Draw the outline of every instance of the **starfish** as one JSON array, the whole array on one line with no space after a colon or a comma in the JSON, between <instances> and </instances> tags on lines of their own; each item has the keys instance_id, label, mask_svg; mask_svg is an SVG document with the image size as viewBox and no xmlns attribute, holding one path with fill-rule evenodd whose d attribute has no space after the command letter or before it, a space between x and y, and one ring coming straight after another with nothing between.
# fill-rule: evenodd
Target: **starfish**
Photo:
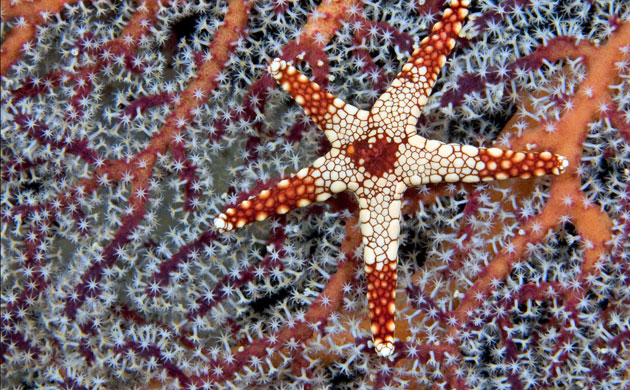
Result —
<instances>
[{"instance_id":1,"label":"starfish","mask_svg":"<svg viewBox=\"0 0 630 390\"><path fill-rule=\"evenodd\" d=\"M547 152L524 152L446 143L416 135L416 123L448 54L454 46L468 11L469 0L452 0L451 6L446 8L440 21L434 25L429 36L423 39L401 71L369 111L356 108L327 92L284 60L274 58L268 69L280 86L289 93L324 133L331 144L330 151L293 175L281 181L273 188L264 190L237 205L227 209L214 220L214 227L220 231L228 231L290 210L326 200L334 194L347 190L355 194L358 201L360 229L362 236L364 269L367 281L367 291L374 348L379 355L387 357L394 353L396 273L402 198L407 187L429 183L452 182L474 182L562 173L568 166L567 158Z\"/></svg>"}]
</instances>

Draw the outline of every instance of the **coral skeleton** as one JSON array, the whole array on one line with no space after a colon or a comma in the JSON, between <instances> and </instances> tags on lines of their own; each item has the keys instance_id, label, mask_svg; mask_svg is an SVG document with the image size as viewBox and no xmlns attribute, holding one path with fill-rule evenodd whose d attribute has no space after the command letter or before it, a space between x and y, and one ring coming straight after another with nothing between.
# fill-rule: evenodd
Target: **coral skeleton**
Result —
<instances>
[{"instance_id":1,"label":"coral skeleton","mask_svg":"<svg viewBox=\"0 0 630 390\"><path fill-rule=\"evenodd\" d=\"M465 8L463 1L353 0L121 0L1 0L1 110L0 283L0 386L4 389L320 389L624 389L630 387L630 183L630 4L617 0L474 0Z\"/></svg>"}]
</instances>

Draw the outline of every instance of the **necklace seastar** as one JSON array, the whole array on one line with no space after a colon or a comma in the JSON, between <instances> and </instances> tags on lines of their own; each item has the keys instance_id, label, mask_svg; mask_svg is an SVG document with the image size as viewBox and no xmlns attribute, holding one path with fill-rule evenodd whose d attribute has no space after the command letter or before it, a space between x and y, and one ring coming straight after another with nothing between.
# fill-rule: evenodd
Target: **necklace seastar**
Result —
<instances>
[{"instance_id":1,"label":"necklace seastar","mask_svg":"<svg viewBox=\"0 0 630 390\"><path fill-rule=\"evenodd\" d=\"M471 182L562 173L568 165L567 158L547 152L517 152L495 148L478 148L470 145L446 144L436 140L428 140L416 134L416 123L448 54L454 45L468 11L469 0L453 0L451 6L445 10L441 20L433 26L431 34L424 39L387 90L368 111L359 109L326 92L291 65L280 59L274 59L268 68L280 86L290 94L325 134L332 145L331 150L308 167L281 181L272 189L264 190L233 208L228 208L215 219L214 224L219 231L226 231L316 202L328 199L332 195L349 189L358 198L360 229L362 233L364 269L367 281L368 301L375 351L382 356L391 356L394 351L396 269L402 195L408 187L428 183L451 182Z\"/></svg>"}]
</instances>

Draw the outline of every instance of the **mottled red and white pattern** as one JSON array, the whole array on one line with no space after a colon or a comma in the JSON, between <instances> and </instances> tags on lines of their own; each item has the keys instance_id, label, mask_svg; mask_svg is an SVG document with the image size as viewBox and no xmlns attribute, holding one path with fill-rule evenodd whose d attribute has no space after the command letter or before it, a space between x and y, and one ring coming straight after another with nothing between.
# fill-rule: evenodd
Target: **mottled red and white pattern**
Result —
<instances>
[{"instance_id":1,"label":"mottled red and white pattern","mask_svg":"<svg viewBox=\"0 0 630 390\"><path fill-rule=\"evenodd\" d=\"M472 182L563 173L568 165L566 158L551 153L516 152L494 148L485 149L467 145L446 144L436 140L428 140L416 134L416 123L448 54L453 47L467 13L468 0L453 0L429 36L424 39L388 89L375 103L370 111L361 110L335 97L297 71L295 67L277 58L268 67L272 75L324 132L333 147L327 154L271 189L265 190L219 215L213 223L218 230L230 230L275 214L283 214L294 208L325 200L333 194L348 190L357 196L359 207L359 217L364 248L363 257L366 276L371 325L376 352L382 356L390 356L394 351L396 270L402 196L407 187L428 183L451 182Z\"/></svg>"}]
</instances>

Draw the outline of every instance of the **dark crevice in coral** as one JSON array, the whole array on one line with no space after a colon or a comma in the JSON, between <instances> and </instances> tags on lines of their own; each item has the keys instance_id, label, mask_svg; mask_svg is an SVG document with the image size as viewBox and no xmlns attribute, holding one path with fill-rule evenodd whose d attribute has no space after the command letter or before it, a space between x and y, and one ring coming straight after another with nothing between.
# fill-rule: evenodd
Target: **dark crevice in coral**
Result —
<instances>
[{"instance_id":1,"label":"dark crevice in coral","mask_svg":"<svg viewBox=\"0 0 630 390\"><path fill-rule=\"evenodd\" d=\"M23 181L21 184L21 189L26 192L31 191L35 194L39 194L43 187L44 182L41 178L35 179L32 171L27 169L23 177Z\"/></svg>"},{"instance_id":2,"label":"dark crevice in coral","mask_svg":"<svg viewBox=\"0 0 630 390\"><path fill-rule=\"evenodd\" d=\"M420 232L412 229L402 232L407 236L403 243L402 239L399 249L399 255L401 259L413 261L418 268L423 266L427 259L427 251L428 245L426 237ZM403 217L404 220L412 219L412 217Z\"/></svg>"},{"instance_id":3,"label":"dark crevice in coral","mask_svg":"<svg viewBox=\"0 0 630 390\"><path fill-rule=\"evenodd\" d=\"M577 236L578 234L578 232L575 226L571 223L565 223L563 227L564 231L568 234L572 236ZM562 243L565 244L567 243Z\"/></svg>"},{"instance_id":4,"label":"dark crevice in coral","mask_svg":"<svg viewBox=\"0 0 630 390\"><path fill-rule=\"evenodd\" d=\"M202 13L196 13L194 14L188 15L180 19L176 22L171 25L171 30L177 42L181 41L183 39L189 40L193 39L195 34L197 30L197 26L203 17L206 15Z\"/></svg>"},{"instance_id":5,"label":"dark crevice in coral","mask_svg":"<svg viewBox=\"0 0 630 390\"><path fill-rule=\"evenodd\" d=\"M332 378L330 382L332 389L337 390L347 389L351 387L349 387L357 377L356 373L350 372L345 373L337 370L333 370L330 366L328 369L329 374ZM338 363L341 364L341 362Z\"/></svg>"},{"instance_id":6,"label":"dark crevice in coral","mask_svg":"<svg viewBox=\"0 0 630 390\"><path fill-rule=\"evenodd\" d=\"M264 314L267 310L280 302L285 299L289 296L290 291L288 287L284 287L277 290L272 294L264 296L258 299L252 301L249 306L254 313L259 314Z\"/></svg>"},{"instance_id":7,"label":"dark crevice in coral","mask_svg":"<svg viewBox=\"0 0 630 390\"><path fill-rule=\"evenodd\" d=\"M549 304L545 301L541 301L538 307L537 308L537 312L539 313L538 322L539 324L544 326L545 325L551 323L552 320L550 311L549 310Z\"/></svg>"}]
</instances>

